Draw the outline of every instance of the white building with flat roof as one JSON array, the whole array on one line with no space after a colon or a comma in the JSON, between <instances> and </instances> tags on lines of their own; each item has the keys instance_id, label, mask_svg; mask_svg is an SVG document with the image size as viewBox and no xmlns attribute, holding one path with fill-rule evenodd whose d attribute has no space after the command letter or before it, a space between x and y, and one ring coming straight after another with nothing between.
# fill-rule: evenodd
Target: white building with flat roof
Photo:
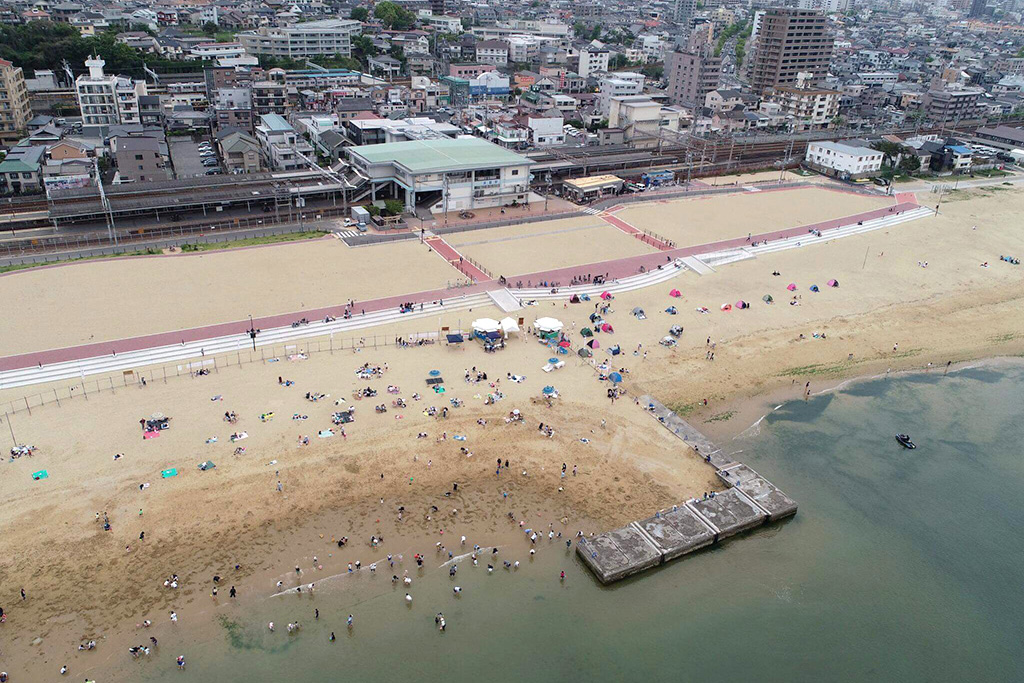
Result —
<instances>
[{"instance_id":1,"label":"white building with flat roof","mask_svg":"<svg viewBox=\"0 0 1024 683\"><path fill-rule=\"evenodd\" d=\"M278 57L297 58L340 55L344 57L351 57L351 38L361 31L361 23L353 20L325 19L278 27L262 27L256 30L238 34L238 38L248 54Z\"/></svg>"},{"instance_id":2,"label":"white building with flat roof","mask_svg":"<svg viewBox=\"0 0 1024 683\"><path fill-rule=\"evenodd\" d=\"M75 83L76 97L80 108L83 124L87 126L142 123L138 97L148 95L145 81L137 81L121 76L104 74L105 61L98 55L86 60L85 64L90 73L77 76Z\"/></svg>"},{"instance_id":3,"label":"white building with flat roof","mask_svg":"<svg viewBox=\"0 0 1024 683\"><path fill-rule=\"evenodd\" d=\"M873 149L869 146L840 141L821 141L808 143L805 161L813 168L828 175L844 178L861 178L873 176L881 170L883 158L882 152Z\"/></svg>"},{"instance_id":4,"label":"white building with flat roof","mask_svg":"<svg viewBox=\"0 0 1024 683\"><path fill-rule=\"evenodd\" d=\"M462 136L454 139L426 139L346 148L350 161L360 174L370 179L374 199L394 198L403 200L409 212L417 208L436 214L530 202L530 169L534 161L477 137Z\"/></svg>"}]
</instances>

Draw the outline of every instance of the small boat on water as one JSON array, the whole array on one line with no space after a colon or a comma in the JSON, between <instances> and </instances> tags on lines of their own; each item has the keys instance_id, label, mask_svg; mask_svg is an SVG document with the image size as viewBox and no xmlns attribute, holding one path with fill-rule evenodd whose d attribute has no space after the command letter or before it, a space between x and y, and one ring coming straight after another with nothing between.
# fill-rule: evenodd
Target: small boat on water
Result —
<instances>
[{"instance_id":1,"label":"small boat on water","mask_svg":"<svg viewBox=\"0 0 1024 683\"><path fill-rule=\"evenodd\" d=\"M907 434L896 434L895 437L896 441L906 449L915 449L916 445Z\"/></svg>"}]
</instances>

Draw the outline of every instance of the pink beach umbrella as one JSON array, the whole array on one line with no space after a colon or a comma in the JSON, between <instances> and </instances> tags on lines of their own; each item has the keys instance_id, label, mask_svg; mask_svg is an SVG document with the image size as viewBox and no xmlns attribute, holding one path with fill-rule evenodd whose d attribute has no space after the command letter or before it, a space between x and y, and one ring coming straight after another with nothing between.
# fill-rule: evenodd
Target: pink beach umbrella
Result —
<instances>
[{"instance_id":1,"label":"pink beach umbrella","mask_svg":"<svg viewBox=\"0 0 1024 683\"><path fill-rule=\"evenodd\" d=\"M611 333L614 331L612 326L611 325L607 323L603 323L601 326L601 330L604 332Z\"/></svg>"},{"instance_id":2,"label":"pink beach umbrella","mask_svg":"<svg viewBox=\"0 0 1024 683\"><path fill-rule=\"evenodd\" d=\"M728 311L732 309L731 305L727 303L721 305L721 307L720 307L722 311Z\"/></svg>"},{"instance_id":3,"label":"pink beach umbrella","mask_svg":"<svg viewBox=\"0 0 1024 683\"><path fill-rule=\"evenodd\" d=\"M792 291L796 291L797 287L795 283L791 283L787 286L787 290Z\"/></svg>"},{"instance_id":4,"label":"pink beach umbrella","mask_svg":"<svg viewBox=\"0 0 1024 683\"><path fill-rule=\"evenodd\" d=\"M605 291L601 293L600 298L604 300L612 299L612 295L607 291Z\"/></svg>"},{"instance_id":5,"label":"pink beach umbrella","mask_svg":"<svg viewBox=\"0 0 1024 683\"><path fill-rule=\"evenodd\" d=\"M834 279L830 279L827 283L829 287L838 287L839 285L838 281Z\"/></svg>"},{"instance_id":6,"label":"pink beach umbrella","mask_svg":"<svg viewBox=\"0 0 1024 683\"><path fill-rule=\"evenodd\" d=\"M677 289L672 289L669 294L672 297L677 298L681 297L681 292Z\"/></svg>"}]
</instances>

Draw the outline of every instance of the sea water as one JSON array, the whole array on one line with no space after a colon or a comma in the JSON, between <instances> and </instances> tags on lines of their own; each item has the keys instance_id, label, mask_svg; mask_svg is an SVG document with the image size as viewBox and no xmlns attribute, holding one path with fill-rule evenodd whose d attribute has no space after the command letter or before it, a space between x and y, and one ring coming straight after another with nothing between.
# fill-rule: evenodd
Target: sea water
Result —
<instances>
[{"instance_id":1,"label":"sea water","mask_svg":"<svg viewBox=\"0 0 1024 683\"><path fill-rule=\"evenodd\" d=\"M855 681L1024 681L1024 368L1004 366L863 381L836 393L787 404L770 414L753 434L722 444L789 493L800 505L799 515L609 587L600 586L561 541L543 541L531 562L527 542L500 550L492 573L463 560L454 580L429 551L427 567L409 588L392 585L388 567L322 585L316 596L267 598L199 636L187 635L144 663L127 662L123 673L135 680L167 681L447 681ZM919 446L906 451L893 440L896 432L908 432ZM175 655L187 655L187 671L175 671ZM439 633L433 618L443 611L448 630ZM297 636L285 632L289 620L304 624ZM507 572L501 563L517 558L520 570ZM345 617L354 614L354 629L346 629Z\"/></svg>"}]
</instances>

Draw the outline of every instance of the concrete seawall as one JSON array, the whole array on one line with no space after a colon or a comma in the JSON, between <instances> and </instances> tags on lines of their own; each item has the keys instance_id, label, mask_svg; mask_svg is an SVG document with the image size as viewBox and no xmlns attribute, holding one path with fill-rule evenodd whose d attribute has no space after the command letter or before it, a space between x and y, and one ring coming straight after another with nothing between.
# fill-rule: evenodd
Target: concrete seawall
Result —
<instances>
[{"instance_id":1,"label":"concrete seawall","mask_svg":"<svg viewBox=\"0 0 1024 683\"><path fill-rule=\"evenodd\" d=\"M703 548L740 533L796 514L797 503L751 468L728 457L702 434L652 397L644 396L639 399L661 423L689 445L696 455L715 468L717 477L730 488L705 499L693 500L657 512L650 518L632 522L623 528L581 539L576 547L576 552L602 583L608 584Z\"/></svg>"}]
</instances>

